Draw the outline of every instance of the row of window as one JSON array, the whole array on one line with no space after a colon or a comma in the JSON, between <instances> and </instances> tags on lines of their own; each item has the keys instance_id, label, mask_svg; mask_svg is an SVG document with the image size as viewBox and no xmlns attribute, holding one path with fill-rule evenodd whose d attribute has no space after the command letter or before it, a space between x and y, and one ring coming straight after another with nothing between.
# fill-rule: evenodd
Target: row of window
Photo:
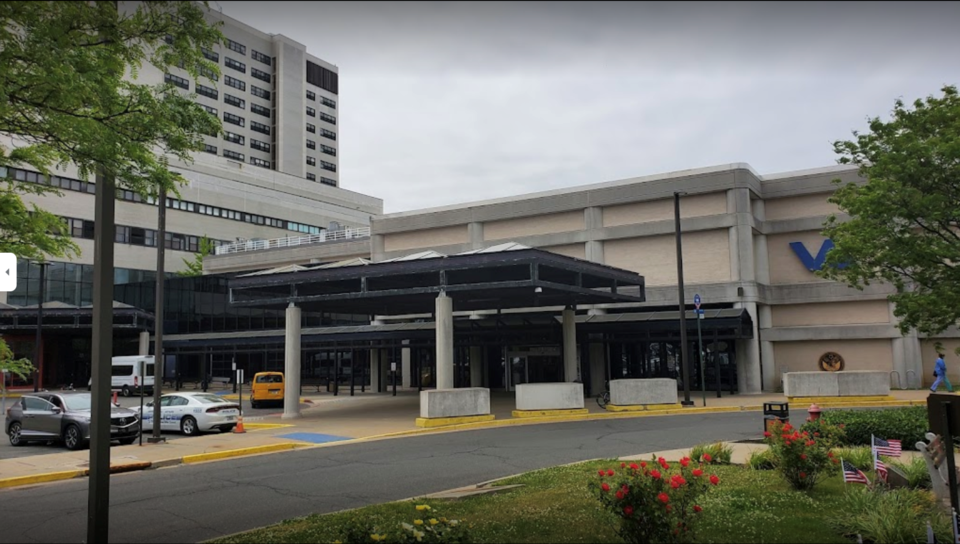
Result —
<instances>
[{"instance_id":1,"label":"row of window","mask_svg":"<svg viewBox=\"0 0 960 544\"><path fill-rule=\"evenodd\" d=\"M337 186L336 180L324 177L321 176L320 181L323 185L324 184L335 187ZM316 181L316 175L312 173L308 172L305 178L311 181Z\"/></svg>"},{"instance_id":2,"label":"row of window","mask_svg":"<svg viewBox=\"0 0 960 544\"><path fill-rule=\"evenodd\" d=\"M153 229L115 225L115 242L119 243L151 247L156 247L158 231ZM173 250L188 251L196 253L200 251L200 237L169 232L165 232L165 248ZM95 222L90 220L61 217L67 227L71 238L94 239ZM215 246L230 242L212 240Z\"/></svg>"},{"instance_id":3,"label":"row of window","mask_svg":"<svg viewBox=\"0 0 960 544\"><path fill-rule=\"evenodd\" d=\"M259 52L255 50L251 50L251 58L267 65L272 65L271 57L263 53Z\"/></svg>"},{"instance_id":4,"label":"row of window","mask_svg":"<svg viewBox=\"0 0 960 544\"><path fill-rule=\"evenodd\" d=\"M331 108L336 109L336 102L325 97L321 97L321 103L326 106ZM317 97L316 93L307 89L306 94L306 98L312 101L316 101Z\"/></svg>"},{"instance_id":5,"label":"row of window","mask_svg":"<svg viewBox=\"0 0 960 544\"><path fill-rule=\"evenodd\" d=\"M251 76L267 83L272 83L272 76L268 73L255 68L251 67Z\"/></svg>"},{"instance_id":6,"label":"row of window","mask_svg":"<svg viewBox=\"0 0 960 544\"><path fill-rule=\"evenodd\" d=\"M236 60L229 57L225 57L224 62L225 66L240 72L242 73L246 73L246 64Z\"/></svg>"},{"instance_id":7,"label":"row of window","mask_svg":"<svg viewBox=\"0 0 960 544\"><path fill-rule=\"evenodd\" d=\"M337 168L335 164L331 163L321 160L321 168L329 171L336 172ZM312 166L316 166L316 157L306 156L306 164Z\"/></svg>"},{"instance_id":8,"label":"row of window","mask_svg":"<svg viewBox=\"0 0 960 544\"><path fill-rule=\"evenodd\" d=\"M320 128L320 134L321 136L332 140L336 140L336 133L332 131L326 129ZM312 133L317 133L316 126L310 123L306 123L306 128L307 132Z\"/></svg>"},{"instance_id":9,"label":"row of window","mask_svg":"<svg viewBox=\"0 0 960 544\"><path fill-rule=\"evenodd\" d=\"M202 205L192 202L173 199L166 199L167 207L180 210L230 219L248 223L267 225L303 233L320 233L321 227L306 225L280 219L272 218L216 207ZM9 177L17 181L42 184L67 190L92 194L96 193L96 183L59 176L45 176L39 173L18 168L0 167L0 178ZM133 191L118 189L117 198L122 200L139 203L143 202L153 205L157 202L152 198L142 198L139 193ZM336 185L336 181L321 177L321 182Z\"/></svg>"}]
</instances>

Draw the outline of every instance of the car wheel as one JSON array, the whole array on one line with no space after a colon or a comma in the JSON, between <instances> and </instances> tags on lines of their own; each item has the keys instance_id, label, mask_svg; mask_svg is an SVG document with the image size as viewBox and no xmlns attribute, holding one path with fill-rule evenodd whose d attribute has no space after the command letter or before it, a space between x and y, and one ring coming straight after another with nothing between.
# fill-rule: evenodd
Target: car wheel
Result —
<instances>
[{"instance_id":1,"label":"car wheel","mask_svg":"<svg viewBox=\"0 0 960 544\"><path fill-rule=\"evenodd\" d=\"M131 395L131 391L129 387L125 385L122 388L121 392L122 396L126 397L130 397Z\"/></svg>"},{"instance_id":2,"label":"car wheel","mask_svg":"<svg viewBox=\"0 0 960 544\"><path fill-rule=\"evenodd\" d=\"M251 408L256 409L260 407L259 403L258 403L252 399L250 401Z\"/></svg>"},{"instance_id":3,"label":"car wheel","mask_svg":"<svg viewBox=\"0 0 960 544\"><path fill-rule=\"evenodd\" d=\"M134 443L137 439L137 437L134 437L130 438L120 439L119 442L122 445L130 445Z\"/></svg>"},{"instance_id":4,"label":"car wheel","mask_svg":"<svg viewBox=\"0 0 960 544\"><path fill-rule=\"evenodd\" d=\"M72 425L67 426L63 434L64 445L70 450L77 450L82 449L84 444L79 427Z\"/></svg>"},{"instance_id":5,"label":"car wheel","mask_svg":"<svg viewBox=\"0 0 960 544\"><path fill-rule=\"evenodd\" d=\"M221 431L224 433L229 433L233 431L235 427L235 425L231 425L223 427L222 426Z\"/></svg>"},{"instance_id":6,"label":"car wheel","mask_svg":"<svg viewBox=\"0 0 960 544\"><path fill-rule=\"evenodd\" d=\"M15 447L23 446L27 443L23 438L21 432L21 423L15 422L9 426L8 433L9 438L11 445Z\"/></svg>"},{"instance_id":7,"label":"car wheel","mask_svg":"<svg viewBox=\"0 0 960 544\"><path fill-rule=\"evenodd\" d=\"M182 419L181 424L181 430L184 435L189 436L193 436L199 434L199 430L197 425L197 421L191 416L187 416Z\"/></svg>"}]
</instances>

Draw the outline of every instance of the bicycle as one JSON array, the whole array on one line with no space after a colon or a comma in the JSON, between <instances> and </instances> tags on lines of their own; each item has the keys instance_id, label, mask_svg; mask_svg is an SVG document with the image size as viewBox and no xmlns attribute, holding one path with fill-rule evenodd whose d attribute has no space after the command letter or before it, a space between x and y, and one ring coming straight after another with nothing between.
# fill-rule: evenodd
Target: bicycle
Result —
<instances>
[{"instance_id":1,"label":"bicycle","mask_svg":"<svg viewBox=\"0 0 960 544\"><path fill-rule=\"evenodd\" d=\"M597 396L597 403L601 408L606 409L606 407L610 402L609 381L605 381L605 390Z\"/></svg>"}]
</instances>

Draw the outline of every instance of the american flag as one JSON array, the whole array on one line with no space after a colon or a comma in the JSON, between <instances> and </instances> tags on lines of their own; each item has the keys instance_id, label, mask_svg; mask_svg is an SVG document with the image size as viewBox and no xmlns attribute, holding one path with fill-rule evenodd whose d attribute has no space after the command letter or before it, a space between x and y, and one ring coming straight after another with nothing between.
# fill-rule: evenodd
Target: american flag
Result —
<instances>
[{"instance_id":1,"label":"american flag","mask_svg":"<svg viewBox=\"0 0 960 544\"><path fill-rule=\"evenodd\" d=\"M880 458L879 453L875 453L874 457L875 467L875 471L880 479L885 482L887 481L888 472L886 467Z\"/></svg>"},{"instance_id":2,"label":"american flag","mask_svg":"<svg viewBox=\"0 0 960 544\"><path fill-rule=\"evenodd\" d=\"M844 460L842 462L844 482L869 484L869 480L865 474L850 463Z\"/></svg>"},{"instance_id":3,"label":"american flag","mask_svg":"<svg viewBox=\"0 0 960 544\"><path fill-rule=\"evenodd\" d=\"M884 440L879 438L873 437L873 448L877 455L884 455L890 457L900 457L902 453L902 446L900 440Z\"/></svg>"}]
</instances>

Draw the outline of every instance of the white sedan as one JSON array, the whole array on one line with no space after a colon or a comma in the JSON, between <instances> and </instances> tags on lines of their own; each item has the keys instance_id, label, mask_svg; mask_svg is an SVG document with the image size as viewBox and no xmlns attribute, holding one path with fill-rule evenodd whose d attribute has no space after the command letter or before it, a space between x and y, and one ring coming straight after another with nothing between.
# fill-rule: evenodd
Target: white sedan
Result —
<instances>
[{"instance_id":1,"label":"white sedan","mask_svg":"<svg viewBox=\"0 0 960 544\"><path fill-rule=\"evenodd\" d=\"M224 399L214 394L199 392L195 393L179 392L160 396L161 430L170 431L181 431L184 435L191 436L204 432L219 430L225 432L232 431L236 425L239 414L239 405ZM148 403L142 416L144 430L152 428L154 412L153 403Z\"/></svg>"}]
</instances>

